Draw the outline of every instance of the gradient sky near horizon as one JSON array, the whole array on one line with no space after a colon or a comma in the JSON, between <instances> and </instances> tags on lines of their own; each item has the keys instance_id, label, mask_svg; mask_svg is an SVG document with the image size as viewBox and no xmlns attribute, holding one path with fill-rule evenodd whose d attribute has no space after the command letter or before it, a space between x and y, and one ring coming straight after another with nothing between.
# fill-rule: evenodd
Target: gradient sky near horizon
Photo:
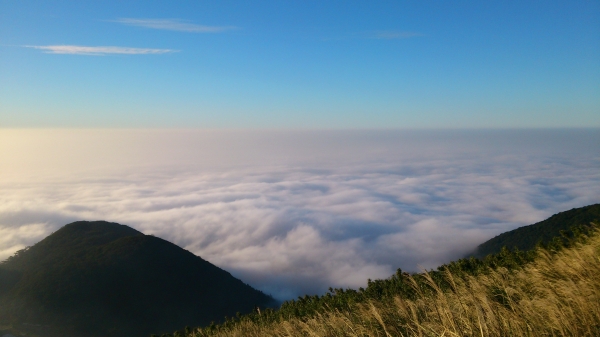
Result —
<instances>
[{"instance_id":1,"label":"gradient sky near horizon","mask_svg":"<svg viewBox=\"0 0 600 337\"><path fill-rule=\"evenodd\" d=\"M323 294L330 287L364 287L369 279L388 278L398 268L408 271L432 268L471 253L477 245L500 233L540 221L555 213L600 202L600 129L442 130L189 130L71 129L0 129L0 261L27 246L33 245L64 225L77 220L105 220L124 224L174 243L224 269L245 282L282 300L306 294Z\"/></svg>"},{"instance_id":2,"label":"gradient sky near horizon","mask_svg":"<svg viewBox=\"0 0 600 337\"><path fill-rule=\"evenodd\" d=\"M600 3L596 1L278 1L51 1L0 1L0 127L235 128L469 128L600 127Z\"/></svg>"}]
</instances>

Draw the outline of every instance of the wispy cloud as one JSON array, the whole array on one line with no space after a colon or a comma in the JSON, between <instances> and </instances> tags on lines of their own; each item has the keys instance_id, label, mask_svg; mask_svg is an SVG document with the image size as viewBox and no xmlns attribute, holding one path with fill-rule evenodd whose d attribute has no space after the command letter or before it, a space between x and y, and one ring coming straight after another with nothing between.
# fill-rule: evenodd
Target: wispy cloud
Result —
<instances>
[{"instance_id":1,"label":"wispy cloud","mask_svg":"<svg viewBox=\"0 0 600 337\"><path fill-rule=\"evenodd\" d=\"M210 26L194 24L180 19L146 19L124 18L120 18L114 21L122 24L146 28L155 29L176 31L198 33L215 33L237 29L235 26Z\"/></svg>"},{"instance_id":2,"label":"wispy cloud","mask_svg":"<svg viewBox=\"0 0 600 337\"><path fill-rule=\"evenodd\" d=\"M24 47L42 50L47 53L56 54L66 54L89 55L127 54L129 55L146 54L161 54L178 52L178 50L166 49L140 48L109 46L88 46L66 45L31 46L28 45Z\"/></svg>"},{"instance_id":3,"label":"wispy cloud","mask_svg":"<svg viewBox=\"0 0 600 337\"><path fill-rule=\"evenodd\" d=\"M369 32L364 34L364 37L372 39L388 39L386 40L395 39L405 39L423 36L423 34L414 32L406 31L385 30L381 31L375 31Z\"/></svg>"},{"instance_id":4,"label":"wispy cloud","mask_svg":"<svg viewBox=\"0 0 600 337\"><path fill-rule=\"evenodd\" d=\"M323 292L329 287L364 287L368 278L387 278L398 268L415 272L419 266L429 268L462 256L485 240L517 226L534 223L560 211L600 201L600 159L596 153L600 132L580 130L457 132L292 132L100 130L4 130L0 135L0 152L5 160L0 165L0 260L42 238L66 223L79 219L90 220L103 219L127 224L147 234L154 234L180 245L256 287L282 299Z\"/></svg>"}]
</instances>

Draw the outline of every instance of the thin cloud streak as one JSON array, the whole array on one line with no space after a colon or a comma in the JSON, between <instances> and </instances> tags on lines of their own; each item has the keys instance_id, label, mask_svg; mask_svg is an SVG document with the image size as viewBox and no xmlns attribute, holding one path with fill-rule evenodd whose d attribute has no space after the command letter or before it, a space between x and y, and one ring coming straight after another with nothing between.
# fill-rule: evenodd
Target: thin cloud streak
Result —
<instances>
[{"instance_id":1,"label":"thin cloud streak","mask_svg":"<svg viewBox=\"0 0 600 337\"><path fill-rule=\"evenodd\" d=\"M179 50L165 49L143 48L122 47L114 46L88 46L66 45L31 46L27 45L22 47L32 48L42 50L46 53L55 54L93 55L100 56L114 54L138 55L157 54L162 54L179 52Z\"/></svg>"},{"instance_id":2,"label":"thin cloud streak","mask_svg":"<svg viewBox=\"0 0 600 337\"><path fill-rule=\"evenodd\" d=\"M195 33L216 33L238 29L236 26L208 26L189 23L183 20L175 19L146 19L124 18L120 18L113 21L126 25L147 28L154 29L175 31Z\"/></svg>"}]
</instances>

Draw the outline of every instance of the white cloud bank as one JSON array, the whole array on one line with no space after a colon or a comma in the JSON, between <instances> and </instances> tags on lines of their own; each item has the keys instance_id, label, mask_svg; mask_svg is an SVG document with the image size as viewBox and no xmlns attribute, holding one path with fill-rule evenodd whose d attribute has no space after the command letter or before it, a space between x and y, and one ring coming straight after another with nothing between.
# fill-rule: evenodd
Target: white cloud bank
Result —
<instances>
[{"instance_id":1,"label":"white cloud bank","mask_svg":"<svg viewBox=\"0 0 600 337\"><path fill-rule=\"evenodd\" d=\"M125 54L129 55L150 54L161 54L178 52L178 50L166 49L136 48L111 46L88 46L66 45L50 45L46 46L24 46L24 47L42 50L47 53L56 54L65 54L88 55L95 55L99 56L111 54Z\"/></svg>"},{"instance_id":2,"label":"white cloud bank","mask_svg":"<svg viewBox=\"0 0 600 337\"><path fill-rule=\"evenodd\" d=\"M238 29L234 26L210 26L194 24L180 19L147 19L125 18L120 18L113 21L126 25L154 29L175 31L197 33L216 33Z\"/></svg>"},{"instance_id":3,"label":"white cloud bank","mask_svg":"<svg viewBox=\"0 0 600 337\"><path fill-rule=\"evenodd\" d=\"M363 287L368 279L389 277L397 268L412 271L441 264L469 253L478 244L499 233L544 219L556 212L600 202L600 130L498 131L354 131L276 132L214 131L0 130L0 260L22 247L32 244L70 221L102 219L126 224L146 233L163 237L191 251L258 288L283 299L307 293L321 293L329 287Z\"/></svg>"}]
</instances>

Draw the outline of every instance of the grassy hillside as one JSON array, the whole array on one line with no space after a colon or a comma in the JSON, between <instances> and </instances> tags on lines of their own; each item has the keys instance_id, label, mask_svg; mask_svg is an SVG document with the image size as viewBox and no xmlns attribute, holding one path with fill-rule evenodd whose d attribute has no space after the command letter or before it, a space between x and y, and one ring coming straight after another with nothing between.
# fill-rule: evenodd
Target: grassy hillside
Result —
<instances>
[{"instance_id":1,"label":"grassy hillside","mask_svg":"<svg viewBox=\"0 0 600 337\"><path fill-rule=\"evenodd\" d=\"M307 296L286 302L277 310L264 310L230 319L223 324L176 332L175 336L407 336L438 336L442 335L465 336L517 336L544 335L567 336L600 336L600 236L597 224L571 227L569 235L555 237L546 244L529 251L502 249L496 254L490 254L481 259L472 258L455 261L428 272L410 275L399 270L389 279L369 281L366 288L352 289L331 289L325 296Z\"/></svg>"},{"instance_id":2,"label":"grassy hillside","mask_svg":"<svg viewBox=\"0 0 600 337\"><path fill-rule=\"evenodd\" d=\"M553 238L559 236L561 231L569 231L571 227L579 225L587 225L591 222L596 222L600 221L600 204L585 206L587 207L576 208L556 214L549 218L540 222L530 225L521 227L511 231L503 233L493 238L478 246L475 256L480 257L499 252L504 247L511 249L528 250L533 249L538 242L545 244L549 243Z\"/></svg>"},{"instance_id":3,"label":"grassy hillside","mask_svg":"<svg viewBox=\"0 0 600 337\"><path fill-rule=\"evenodd\" d=\"M597 228L590 232L590 237L580 236L562 249L538 249L533 260L519 268L497 267L476 275L456 274L446 269L442 277L449 286L444 288L429 273L404 276L416 292L410 299L399 295L382 296L333 308L303 317L292 315L269 319L269 312L242 317L223 325L177 332L177 336L199 337L250 336L362 336L591 336L600 336L600 234ZM421 284L416 278L422 278L425 282Z\"/></svg>"},{"instance_id":4,"label":"grassy hillside","mask_svg":"<svg viewBox=\"0 0 600 337\"><path fill-rule=\"evenodd\" d=\"M0 265L0 326L12 325L14 330L36 336L147 336L152 332L162 332L171 331L185 325L204 325L214 320L220 320L225 316L233 316L237 312L249 312L256 306L266 306L272 299L235 278L225 271L185 250L157 237L145 235L129 227L113 223L101 222L77 222L65 226L29 249L19 252Z\"/></svg>"}]
</instances>

